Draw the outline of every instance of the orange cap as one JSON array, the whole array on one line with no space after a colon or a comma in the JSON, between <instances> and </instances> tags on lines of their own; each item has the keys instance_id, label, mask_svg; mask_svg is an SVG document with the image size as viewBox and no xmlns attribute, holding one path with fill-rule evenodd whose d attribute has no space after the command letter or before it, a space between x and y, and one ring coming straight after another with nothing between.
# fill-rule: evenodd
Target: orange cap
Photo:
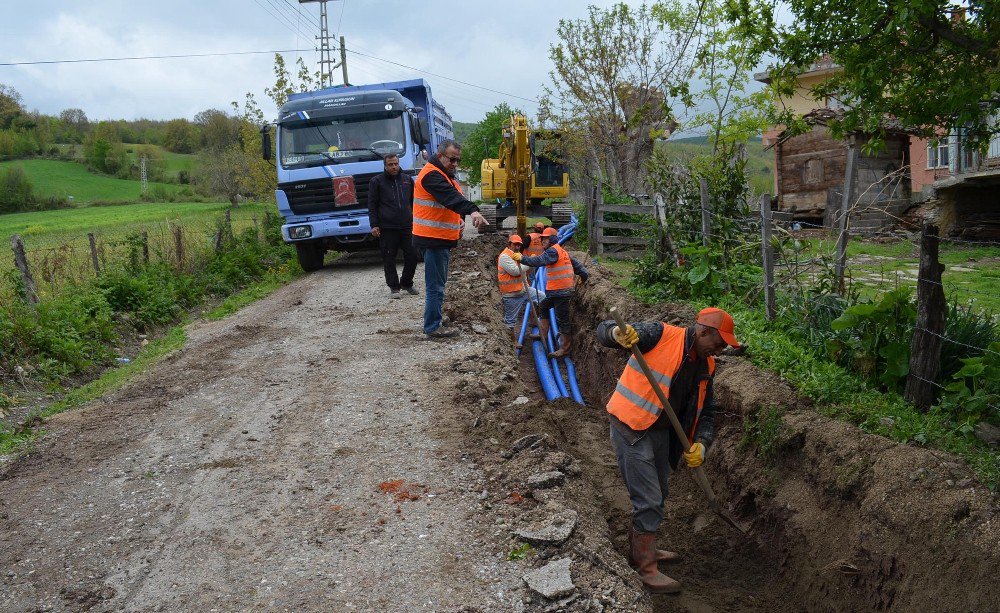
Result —
<instances>
[{"instance_id":1,"label":"orange cap","mask_svg":"<svg viewBox=\"0 0 1000 613\"><path fill-rule=\"evenodd\" d=\"M523 244L523 241L520 236L516 234L511 234L508 240L508 241L513 243L522 244Z\"/></svg>"},{"instance_id":2,"label":"orange cap","mask_svg":"<svg viewBox=\"0 0 1000 613\"><path fill-rule=\"evenodd\" d=\"M537 222L534 226L535 230L539 231L539 232L543 231L545 227L543 223L541 222Z\"/></svg>"},{"instance_id":3,"label":"orange cap","mask_svg":"<svg viewBox=\"0 0 1000 613\"><path fill-rule=\"evenodd\" d=\"M542 236L557 236L558 232L555 228L551 227L546 227L542 233Z\"/></svg>"},{"instance_id":4,"label":"orange cap","mask_svg":"<svg viewBox=\"0 0 1000 613\"><path fill-rule=\"evenodd\" d=\"M734 321L730 314L721 309L713 307L709 307L700 311L695 322L702 325L716 329L727 344L735 348L741 347L734 334L735 328Z\"/></svg>"}]
</instances>

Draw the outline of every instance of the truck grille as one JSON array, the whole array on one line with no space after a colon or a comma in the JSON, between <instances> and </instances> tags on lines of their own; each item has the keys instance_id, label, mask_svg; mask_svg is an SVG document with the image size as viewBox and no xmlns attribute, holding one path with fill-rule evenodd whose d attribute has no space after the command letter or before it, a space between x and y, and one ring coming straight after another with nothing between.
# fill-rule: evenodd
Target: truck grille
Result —
<instances>
[{"instance_id":1,"label":"truck grille","mask_svg":"<svg viewBox=\"0 0 1000 613\"><path fill-rule=\"evenodd\" d=\"M356 205L338 207L334 206L333 178L329 178L298 181L279 184L278 188L285 192L292 212L297 215L306 215L319 214L337 211L345 211L367 209L369 185L370 179L380 173L369 173L353 175L358 204ZM408 171L402 171L412 176L416 173Z\"/></svg>"}]
</instances>

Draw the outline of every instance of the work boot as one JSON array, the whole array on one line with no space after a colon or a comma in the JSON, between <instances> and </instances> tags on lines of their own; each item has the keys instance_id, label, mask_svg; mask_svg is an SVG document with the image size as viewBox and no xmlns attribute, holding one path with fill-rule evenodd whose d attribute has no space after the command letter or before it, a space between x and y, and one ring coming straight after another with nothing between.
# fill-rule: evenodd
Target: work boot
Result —
<instances>
[{"instance_id":1,"label":"work boot","mask_svg":"<svg viewBox=\"0 0 1000 613\"><path fill-rule=\"evenodd\" d=\"M399 299L402 297L399 289L394 289L392 290L391 291L390 298L395 299Z\"/></svg>"},{"instance_id":2,"label":"work boot","mask_svg":"<svg viewBox=\"0 0 1000 613\"><path fill-rule=\"evenodd\" d=\"M549 354L550 357L559 358L566 356L569 352L571 344L571 338L567 335L560 333L558 337L559 341L559 348Z\"/></svg>"},{"instance_id":3,"label":"work boot","mask_svg":"<svg viewBox=\"0 0 1000 613\"><path fill-rule=\"evenodd\" d=\"M669 577L660 572L657 566L655 543L656 533L634 531L632 535L631 554L633 561L636 565L641 580L647 589L654 593L675 593L680 591L682 586L680 582Z\"/></svg>"},{"instance_id":4,"label":"work boot","mask_svg":"<svg viewBox=\"0 0 1000 613\"><path fill-rule=\"evenodd\" d=\"M669 563L681 561L681 555L676 552L655 548L655 538L654 541L654 549L656 561L658 562ZM631 546L636 532L633 525L630 528L629 536L630 548Z\"/></svg>"},{"instance_id":5,"label":"work boot","mask_svg":"<svg viewBox=\"0 0 1000 613\"><path fill-rule=\"evenodd\" d=\"M540 319L538 322L539 337L544 347L548 350L550 341L549 336L550 322L546 319Z\"/></svg>"}]
</instances>

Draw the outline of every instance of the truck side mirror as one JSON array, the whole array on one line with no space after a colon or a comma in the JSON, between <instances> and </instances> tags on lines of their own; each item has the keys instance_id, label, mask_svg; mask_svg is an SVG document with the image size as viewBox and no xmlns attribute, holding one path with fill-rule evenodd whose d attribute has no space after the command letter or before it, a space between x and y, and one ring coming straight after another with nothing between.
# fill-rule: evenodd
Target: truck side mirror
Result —
<instances>
[{"instance_id":1,"label":"truck side mirror","mask_svg":"<svg viewBox=\"0 0 1000 613\"><path fill-rule=\"evenodd\" d=\"M266 123L260 130L262 138L262 159L269 162L271 159L271 144L270 125Z\"/></svg>"}]
</instances>

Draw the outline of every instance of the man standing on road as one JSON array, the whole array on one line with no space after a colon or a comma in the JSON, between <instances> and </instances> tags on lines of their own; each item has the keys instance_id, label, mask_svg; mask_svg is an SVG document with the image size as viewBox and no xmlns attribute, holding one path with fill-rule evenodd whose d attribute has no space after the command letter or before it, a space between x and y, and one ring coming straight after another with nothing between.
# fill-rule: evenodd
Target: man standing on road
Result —
<instances>
[{"instance_id":1,"label":"man standing on road","mask_svg":"<svg viewBox=\"0 0 1000 613\"><path fill-rule=\"evenodd\" d=\"M513 260L514 254L520 253L523 243L522 239L516 234L511 234L507 246L499 255L497 264L498 282L502 298L502 303L505 323L510 330L515 349L520 349L518 322L518 316L528 300L536 304L545 297L544 293L539 292L534 288L529 288L525 291L524 275L528 270Z\"/></svg>"},{"instance_id":2,"label":"man standing on road","mask_svg":"<svg viewBox=\"0 0 1000 613\"><path fill-rule=\"evenodd\" d=\"M579 275L584 283L590 276L585 267L566 252L557 241L558 231L550 226L544 230L541 237L543 249L541 256L523 256L518 253L512 256L514 260L528 266L538 267L546 266L545 298L539 303L539 335L547 342L550 325L549 309L554 307L559 333L558 339L559 347L548 355L552 357L562 357L568 354L571 344L571 331L570 303L575 293L575 275Z\"/></svg>"},{"instance_id":3,"label":"man standing on road","mask_svg":"<svg viewBox=\"0 0 1000 613\"><path fill-rule=\"evenodd\" d=\"M656 549L655 538L664 516L664 505L668 490L668 476L683 455L688 467L699 467L704 460L706 450L714 437L714 403L713 384L716 356L727 346L740 347L734 333L734 321L728 313L718 308L707 308L698 313L695 325L684 328L658 321L628 324L623 331L611 320L600 323L597 329L597 341L607 347L639 348L688 435L685 441L679 441L654 390L634 357L630 358L607 405L611 425L610 436L633 507L633 513L629 528L631 556L646 587L654 593L671 593L680 591L681 583L661 573L656 564L680 560L678 553Z\"/></svg>"},{"instance_id":4,"label":"man standing on road","mask_svg":"<svg viewBox=\"0 0 1000 613\"><path fill-rule=\"evenodd\" d=\"M413 179L401 172L398 156L390 153L384 159L384 172L372 177L369 183L368 202L369 217L372 228L372 234L378 239L384 266L385 280L391 291L391 298L401 298L401 289L415 296L420 293L412 286L417 262L417 253L412 240ZM397 274L395 259L399 249L403 250L404 263L401 279Z\"/></svg>"},{"instance_id":5,"label":"man standing on road","mask_svg":"<svg viewBox=\"0 0 1000 613\"><path fill-rule=\"evenodd\" d=\"M424 165L417 177L414 188L413 227L413 244L423 252L424 260L426 297L423 329L428 338L445 338L457 336L458 330L440 330L448 322L443 317L442 309L450 259L450 250L456 247L461 236L465 215L471 215L476 229L489 224L475 204L465 198L454 175L461 158L461 148L455 140L447 139L440 143L437 154Z\"/></svg>"}]
</instances>

